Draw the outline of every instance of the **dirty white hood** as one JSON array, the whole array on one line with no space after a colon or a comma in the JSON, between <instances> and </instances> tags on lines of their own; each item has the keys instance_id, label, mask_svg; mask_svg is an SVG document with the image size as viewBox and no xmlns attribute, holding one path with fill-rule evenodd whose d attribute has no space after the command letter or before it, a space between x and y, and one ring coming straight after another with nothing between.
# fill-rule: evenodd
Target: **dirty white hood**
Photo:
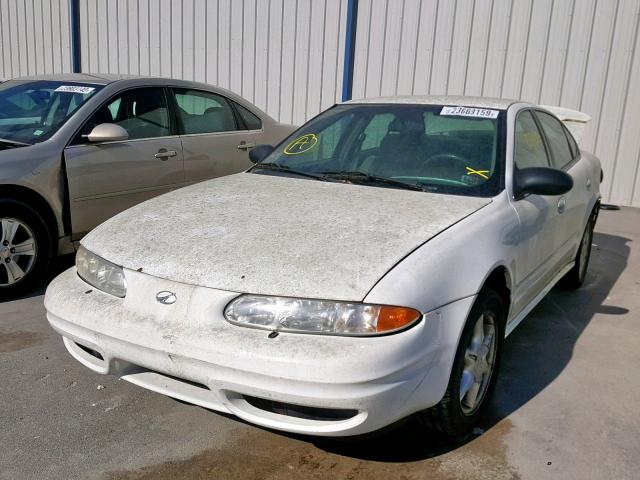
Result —
<instances>
[{"instance_id":1,"label":"dirty white hood","mask_svg":"<svg viewBox=\"0 0 640 480\"><path fill-rule=\"evenodd\" d=\"M191 186L156 198L125 211L101 225L81 241L85 247L112 262L130 269L142 269L144 273L175 281L237 292L343 300L362 300L379 279L409 253L435 235L488 203L491 199L464 197L283 177L241 173Z\"/></svg>"}]
</instances>

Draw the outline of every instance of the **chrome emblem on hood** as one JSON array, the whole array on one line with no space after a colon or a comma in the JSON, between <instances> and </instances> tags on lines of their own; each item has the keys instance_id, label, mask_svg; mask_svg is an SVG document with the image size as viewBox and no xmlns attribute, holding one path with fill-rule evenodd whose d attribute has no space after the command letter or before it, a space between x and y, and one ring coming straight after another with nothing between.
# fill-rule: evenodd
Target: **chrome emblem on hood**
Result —
<instances>
[{"instance_id":1,"label":"chrome emblem on hood","mask_svg":"<svg viewBox=\"0 0 640 480\"><path fill-rule=\"evenodd\" d=\"M169 291L161 291L156 294L156 300L160 303L165 305L169 305L174 304L177 300L177 295Z\"/></svg>"}]
</instances>

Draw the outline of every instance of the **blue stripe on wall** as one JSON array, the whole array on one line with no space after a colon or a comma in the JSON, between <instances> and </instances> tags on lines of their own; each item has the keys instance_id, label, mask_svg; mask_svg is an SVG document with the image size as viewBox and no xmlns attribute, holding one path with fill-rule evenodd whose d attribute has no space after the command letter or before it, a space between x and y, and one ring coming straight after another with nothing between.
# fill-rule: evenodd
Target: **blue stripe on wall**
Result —
<instances>
[{"instance_id":1,"label":"blue stripe on wall","mask_svg":"<svg viewBox=\"0 0 640 480\"><path fill-rule=\"evenodd\" d=\"M81 71L81 57L80 34L80 11L79 0L69 0L70 28L71 44L72 70L75 74Z\"/></svg>"},{"instance_id":2,"label":"blue stripe on wall","mask_svg":"<svg viewBox=\"0 0 640 480\"><path fill-rule=\"evenodd\" d=\"M345 48L342 94L342 101L346 101L352 98L353 75L354 67L355 47L357 22L358 0L348 0L347 11L347 18Z\"/></svg>"}]
</instances>

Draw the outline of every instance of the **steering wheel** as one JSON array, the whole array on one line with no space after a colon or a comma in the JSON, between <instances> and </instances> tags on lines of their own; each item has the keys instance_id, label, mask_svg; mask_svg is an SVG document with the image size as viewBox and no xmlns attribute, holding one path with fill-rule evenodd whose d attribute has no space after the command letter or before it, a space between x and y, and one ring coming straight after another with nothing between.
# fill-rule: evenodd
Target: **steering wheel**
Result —
<instances>
[{"instance_id":1,"label":"steering wheel","mask_svg":"<svg viewBox=\"0 0 640 480\"><path fill-rule=\"evenodd\" d=\"M452 163L458 164L455 166L459 166L463 173L466 173L466 168L469 164L468 160L461 156L453 153L441 153L430 156L423 161L423 167L429 166L434 167L439 166L443 166L450 167Z\"/></svg>"},{"instance_id":2,"label":"steering wheel","mask_svg":"<svg viewBox=\"0 0 640 480\"><path fill-rule=\"evenodd\" d=\"M438 153L425 159L422 165L426 170L436 168L445 168L450 171L453 170L460 170L460 176L456 179L446 179L450 182L467 187L470 186L465 182L459 179L467 174L467 168L469 165L469 160L461 156L454 153Z\"/></svg>"}]
</instances>

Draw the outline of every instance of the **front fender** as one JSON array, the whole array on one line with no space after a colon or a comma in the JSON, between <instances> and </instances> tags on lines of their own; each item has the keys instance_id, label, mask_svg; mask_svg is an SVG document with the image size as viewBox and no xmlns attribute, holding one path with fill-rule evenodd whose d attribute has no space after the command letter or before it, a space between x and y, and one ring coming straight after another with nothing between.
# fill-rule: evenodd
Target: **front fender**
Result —
<instances>
[{"instance_id":1,"label":"front fender","mask_svg":"<svg viewBox=\"0 0 640 480\"><path fill-rule=\"evenodd\" d=\"M36 194L48 204L55 217L55 220L60 238L64 235L64 227L62 215L65 195L63 173L61 169L61 153L57 150L48 141L36 145L0 152L6 155L0 155L0 196L4 193L10 194L12 188L22 190L27 193L32 192Z\"/></svg>"},{"instance_id":2,"label":"front fender","mask_svg":"<svg viewBox=\"0 0 640 480\"><path fill-rule=\"evenodd\" d=\"M506 192L502 192L487 205L440 233L405 258L377 282L363 301L372 303L408 306L424 312L429 312L458 300L472 296L478 293L493 270L498 267L505 267L509 278L514 279L515 251L519 221L517 215L509 203Z\"/></svg>"}]
</instances>

